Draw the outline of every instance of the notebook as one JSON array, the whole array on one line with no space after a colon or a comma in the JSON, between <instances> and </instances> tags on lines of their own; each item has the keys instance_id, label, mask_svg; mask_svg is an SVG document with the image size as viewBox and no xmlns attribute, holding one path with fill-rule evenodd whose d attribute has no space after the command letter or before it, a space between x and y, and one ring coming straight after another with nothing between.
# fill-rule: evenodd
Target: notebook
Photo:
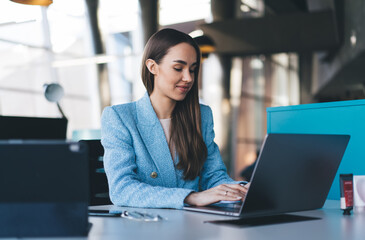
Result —
<instances>
[{"instance_id":1,"label":"notebook","mask_svg":"<svg viewBox=\"0 0 365 240\"><path fill-rule=\"evenodd\" d=\"M317 209L323 206L330 188L348 144L350 135L291 134L268 134L265 139L260 151L254 171L250 181L251 183L244 202L218 203L202 207L190 206L184 206L185 210L195 211L235 216L242 218L246 218L273 215L285 213Z\"/></svg>"},{"instance_id":2,"label":"notebook","mask_svg":"<svg viewBox=\"0 0 365 240\"><path fill-rule=\"evenodd\" d=\"M88 218L88 202L89 192L87 146L81 143L73 143L62 141L0 141L0 160L1 164L0 171L0 237L44 237L67 236L87 236L89 227Z\"/></svg>"}]
</instances>

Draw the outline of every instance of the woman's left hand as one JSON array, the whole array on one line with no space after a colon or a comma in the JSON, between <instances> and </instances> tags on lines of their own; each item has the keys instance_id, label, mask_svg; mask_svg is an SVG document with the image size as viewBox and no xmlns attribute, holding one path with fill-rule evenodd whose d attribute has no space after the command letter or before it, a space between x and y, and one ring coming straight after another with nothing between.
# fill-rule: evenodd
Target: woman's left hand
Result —
<instances>
[{"instance_id":1,"label":"woman's left hand","mask_svg":"<svg viewBox=\"0 0 365 240\"><path fill-rule=\"evenodd\" d=\"M213 188L200 192L194 192L188 195L185 199L185 203L192 205L199 206L203 206L207 205L221 201L232 201L243 200L247 193L250 184L249 183L243 186L239 184L222 184Z\"/></svg>"}]
</instances>

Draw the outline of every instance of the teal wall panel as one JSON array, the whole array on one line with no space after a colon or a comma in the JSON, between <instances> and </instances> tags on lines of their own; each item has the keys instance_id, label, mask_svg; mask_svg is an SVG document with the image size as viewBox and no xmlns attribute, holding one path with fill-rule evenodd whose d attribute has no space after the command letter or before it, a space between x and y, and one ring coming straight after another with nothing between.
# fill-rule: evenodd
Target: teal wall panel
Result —
<instances>
[{"instance_id":1,"label":"teal wall panel","mask_svg":"<svg viewBox=\"0 0 365 240\"><path fill-rule=\"evenodd\" d=\"M267 129L268 133L302 133L325 134L347 134L351 136L349 143L335 178L328 196L329 199L339 199L340 195L339 188L339 174L346 173L352 173L355 175L365 175L365 100L351 100L338 102L309 104L284 107L277 107L267 108Z\"/></svg>"}]
</instances>

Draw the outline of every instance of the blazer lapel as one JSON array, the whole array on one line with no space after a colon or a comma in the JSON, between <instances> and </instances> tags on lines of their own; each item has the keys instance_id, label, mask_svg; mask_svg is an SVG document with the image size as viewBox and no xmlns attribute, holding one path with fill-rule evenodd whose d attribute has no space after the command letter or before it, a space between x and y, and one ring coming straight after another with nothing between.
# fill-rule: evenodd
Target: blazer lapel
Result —
<instances>
[{"instance_id":1,"label":"blazer lapel","mask_svg":"<svg viewBox=\"0 0 365 240\"><path fill-rule=\"evenodd\" d=\"M168 145L164 132L150 101L148 93L146 93L140 100L136 102L137 118L138 123L137 126L147 149L151 156L154 162L163 181L167 187L176 187L177 185L175 172L174 165Z\"/></svg>"}]
</instances>

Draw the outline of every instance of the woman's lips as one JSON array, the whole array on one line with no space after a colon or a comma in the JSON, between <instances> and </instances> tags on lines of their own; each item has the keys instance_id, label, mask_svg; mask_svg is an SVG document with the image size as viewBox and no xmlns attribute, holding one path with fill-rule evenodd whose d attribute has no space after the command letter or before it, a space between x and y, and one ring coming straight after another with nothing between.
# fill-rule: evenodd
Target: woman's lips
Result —
<instances>
[{"instance_id":1,"label":"woman's lips","mask_svg":"<svg viewBox=\"0 0 365 240\"><path fill-rule=\"evenodd\" d=\"M178 90L179 90L183 93L187 93L190 89L190 86L177 86Z\"/></svg>"}]
</instances>

